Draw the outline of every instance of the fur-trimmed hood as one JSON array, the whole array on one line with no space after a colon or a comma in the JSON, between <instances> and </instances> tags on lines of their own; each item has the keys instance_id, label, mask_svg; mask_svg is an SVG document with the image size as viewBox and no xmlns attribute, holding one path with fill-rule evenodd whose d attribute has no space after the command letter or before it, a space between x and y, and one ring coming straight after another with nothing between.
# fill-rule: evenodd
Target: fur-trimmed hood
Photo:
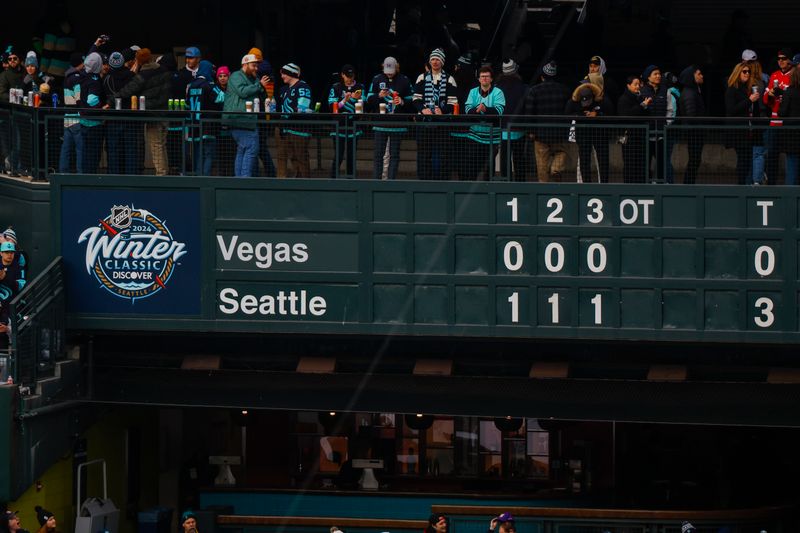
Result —
<instances>
[{"instance_id":1,"label":"fur-trimmed hood","mask_svg":"<svg viewBox=\"0 0 800 533\"><path fill-rule=\"evenodd\" d=\"M575 88L572 94L572 100L575 102L580 102L581 98L580 94L582 90L587 88L591 90L593 94L593 99L595 102L599 102L602 100L602 96L603 90L599 86L592 83L582 83Z\"/></svg>"}]
</instances>

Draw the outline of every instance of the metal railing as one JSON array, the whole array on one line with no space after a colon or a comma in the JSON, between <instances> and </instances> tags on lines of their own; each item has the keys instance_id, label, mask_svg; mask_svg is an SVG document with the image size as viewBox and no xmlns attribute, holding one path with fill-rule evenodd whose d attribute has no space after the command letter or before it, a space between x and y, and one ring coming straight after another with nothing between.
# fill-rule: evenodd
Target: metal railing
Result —
<instances>
[{"instance_id":1,"label":"metal railing","mask_svg":"<svg viewBox=\"0 0 800 533\"><path fill-rule=\"evenodd\" d=\"M487 180L507 181L747 184L751 183L796 184L800 155L800 121L785 120L782 127L771 127L769 119L676 119L670 122L628 117L589 118L564 116L428 116L401 114L305 114L299 115L174 111L95 111L76 118L74 109L34 108L5 104L0 105L0 161L9 172L45 179L54 173L144 175L189 175L387 179Z\"/></svg>"},{"instance_id":2,"label":"metal railing","mask_svg":"<svg viewBox=\"0 0 800 533\"><path fill-rule=\"evenodd\" d=\"M11 334L10 373L16 384L32 386L40 378L53 376L56 362L65 358L65 294L62 263L59 257L54 260L11 301L10 308Z\"/></svg>"}]
</instances>

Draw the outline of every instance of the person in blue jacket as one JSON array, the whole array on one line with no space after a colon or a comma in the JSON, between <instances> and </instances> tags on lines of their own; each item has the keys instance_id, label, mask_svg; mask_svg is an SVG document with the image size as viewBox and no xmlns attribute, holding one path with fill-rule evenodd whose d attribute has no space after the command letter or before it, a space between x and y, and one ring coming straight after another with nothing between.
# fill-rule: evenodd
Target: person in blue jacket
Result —
<instances>
[{"instance_id":1,"label":"person in blue jacket","mask_svg":"<svg viewBox=\"0 0 800 533\"><path fill-rule=\"evenodd\" d=\"M501 140L502 129L498 122L487 121L470 126L469 131L466 135L468 139L477 145L468 147L466 154L467 167L463 178L474 180L480 174L487 179L491 179L494 167L494 160L497 154ZM465 114L481 117L489 115L502 115L505 109L506 101L503 91L493 84L494 73L491 67L485 66L479 69L478 77L479 85L470 90L465 103Z\"/></svg>"},{"instance_id":2,"label":"person in blue jacket","mask_svg":"<svg viewBox=\"0 0 800 533\"><path fill-rule=\"evenodd\" d=\"M218 123L210 121L203 122L204 115L200 111L221 111L224 104L224 92L214 84L213 64L209 61L203 60L199 63L195 78L186 86L186 98L191 114L190 128L188 132L188 142L186 146L191 150L191 158L195 175L210 176L215 152ZM205 118L214 118L213 115Z\"/></svg>"}]
</instances>

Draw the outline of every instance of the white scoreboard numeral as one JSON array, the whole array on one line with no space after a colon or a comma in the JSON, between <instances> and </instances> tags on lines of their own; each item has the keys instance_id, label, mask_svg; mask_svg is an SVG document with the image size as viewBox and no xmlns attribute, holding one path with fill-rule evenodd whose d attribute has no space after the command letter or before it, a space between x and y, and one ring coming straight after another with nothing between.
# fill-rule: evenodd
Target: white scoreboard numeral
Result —
<instances>
[{"instance_id":1,"label":"white scoreboard numeral","mask_svg":"<svg viewBox=\"0 0 800 533\"><path fill-rule=\"evenodd\" d=\"M563 202L558 198L550 198L546 204L548 208L553 208L553 211L549 214L547 219L547 223L563 223L563 219L560 215L563 209Z\"/></svg>"},{"instance_id":2,"label":"white scoreboard numeral","mask_svg":"<svg viewBox=\"0 0 800 533\"><path fill-rule=\"evenodd\" d=\"M559 297L558 293L553 293L550 298L546 301L551 305L551 321L554 325L559 323Z\"/></svg>"},{"instance_id":3,"label":"white scoreboard numeral","mask_svg":"<svg viewBox=\"0 0 800 533\"><path fill-rule=\"evenodd\" d=\"M511 304L511 323L519 323L519 296L518 292L513 292L507 301Z\"/></svg>"},{"instance_id":4,"label":"white scoreboard numeral","mask_svg":"<svg viewBox=\"0 0 800 533\"><path fill-rule=\"evenodd\" d=\"M754 259L754 265L757 273L762 276L768 276L773 273L775 266L775 253L771 247L764 245L758 248L755 252Z\"/></svg>"},{"instance_id":5,"label":"white scoreboard numeral","mask_svg":"<svg viewBox=\"0 0 800 533\"><path fill-rule=\"evenodd\" d=\"M587 207L591 209L591 213L587 213L587 219L590 223L595 224L599 224L604 219L603 206L603 202L597 198L593 198L587 201Z\"/></svg>"},{"instance_id":6,"label":"white scoreboard numeral","mask_svg":"<svg viewBox=\"0 0 800 533\"><path fill-rule=\"evenodd\" d=\"M564 257L565 255L563 246L559 243L555 242L547 245L544 252L544 260L546 268L551 272L556 273L562 271L564 264Z\"/></svg>"},{"instance_id":7,"label":"white scoreboard numeral","mask_svg":"<svg viewBox=\"0 0 800 533\"><path fill-rule=\"evenodd\" d=\"M598 293L590 300L594 307L594 324L598 325L602 325L602 295Z\"/></svg>"},{"instance_id":8,"label":"white scoreboard numeral","mask_svg":"<svg viewBox=\"0 0 800 533\"><path fill-rule=\"evenodd\" d=\"M513 199L507 202L505 204L511 208L511 216L512 222L518 222L518 202L516 197L513 198Z\"/></svg>"},{"instance_id":9,"label":"white scoreboard numeral","mask_svg":"<svg viewBox=\"0 0 800 533\"><path fill-rule=\"evenodd\" d=\"M523 253L523 249L520 243L516 241L510 241L504 246L503 256L505 267L511 271L518 271L523 265L524 258Z\"/></svg>"},{"instance_id":10,"label":"white scoreboard numeral","mask_svg":"<svg viewBox=\"0 0 800 533\"><path fill-rule=\"evenodd\" d=\"M590 270L595 273L599 273L604 271L607 265L607 255L605 247L599 243L593 243L588 247L587 254L587 265Z\"/></svg>"},{"instance_id":11,"label":"white scoreboard numeral","mask_svg":"<svg viewBox=\"0 0 800 533\"><path fill-rule=\"evenodd\" d=\"M762 315L754 317L754 321L757 326L764 328L770 327L774 322L775 317L773 313L774 303L769 297L760 297L755 302L755 307L760 310L761 314Z\"/></svg>"}]
</instances>

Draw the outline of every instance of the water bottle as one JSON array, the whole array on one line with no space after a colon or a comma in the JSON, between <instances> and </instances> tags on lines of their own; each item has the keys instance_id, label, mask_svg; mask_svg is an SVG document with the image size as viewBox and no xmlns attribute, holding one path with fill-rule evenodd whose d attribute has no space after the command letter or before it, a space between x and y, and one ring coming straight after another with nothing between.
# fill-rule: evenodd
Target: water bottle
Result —
<instances>
[{"instance_id":1,"label":"water bottle","mask_svg":"<svg viewBox=\"0 0 800 533\"><path fill-rule=\"evenodd\" d=\"M53 108L57 108L58 106L58 96L57 94L53 94L52 97L52 106Z\"/></svg>"},{"instance_id":2,"label":"water bottle","mask_svg":"<svg viewBox=\"0 0 800 533\"><path fill-rule=\"evenodd\" d=\"M275 113L277 109L276 101L275 98L271 98L270 100L269 111L271 113Z\"/></svg>"}]
</instances>

